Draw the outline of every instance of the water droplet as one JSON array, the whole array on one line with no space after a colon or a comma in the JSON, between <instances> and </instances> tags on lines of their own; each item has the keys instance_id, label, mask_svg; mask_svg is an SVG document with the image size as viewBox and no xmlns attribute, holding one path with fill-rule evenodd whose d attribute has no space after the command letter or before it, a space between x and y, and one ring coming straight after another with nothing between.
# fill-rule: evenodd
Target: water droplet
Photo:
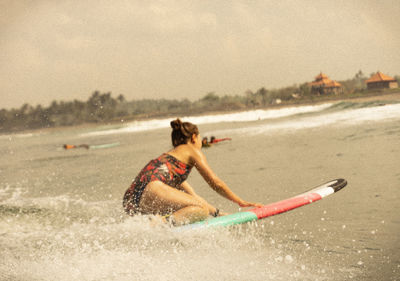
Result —
<instances>
[{"instance_id":1,"label":"water droplet","mask_svg":"<svg viewBox=\"0 0 400 281\"><path fill-rule=\"evenodd\" d=\"M286 255L285 258L285 263L289 264L293 262L293 260L294 260L292 256L288 255Z\"/></svg>"}]
</instances>

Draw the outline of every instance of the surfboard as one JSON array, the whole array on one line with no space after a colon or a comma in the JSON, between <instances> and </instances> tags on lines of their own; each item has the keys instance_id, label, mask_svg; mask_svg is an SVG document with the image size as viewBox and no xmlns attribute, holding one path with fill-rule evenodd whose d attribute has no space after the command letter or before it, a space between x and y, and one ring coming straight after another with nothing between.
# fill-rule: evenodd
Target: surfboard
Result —
<instances>
[{"instance_id":1,"label":"surfboard","mask_svg":"<svg viewBox=\"0 0 400 281\"><path fill-rule=\"evenodd\" d=\"M220 142L228 140L231 140L231 138L222 138L218 139L215 139L211 141L210 140L210 144L214 144Z\"/></svg>"},{"instance_id":2,"label":"surfboard","mask_svg":"<svg viewBox=\"0 0 400 281\"><path fill-rule=\"evenodd\" d=\"M92 145L84 144L76 145L68 144L64 144L63 147L65 150L76 149L80 148L91 149L99 149L115 147L120 145L119 141L114 143L103 144L97 145Z\"/></svg>"},{"instance_id":3,"label":"surfboard","mask_svg":"<svg viewBox=\"0 0 400 281\"><path fill-rule=\"evenodd\" d=\"M179 229L193 229L214 227L235 225L258 220L286 212L322 199L337 192L346 186L347 182L345 179L339 178L320 185L300 194L287 199L276 202L257 208L252 209L247 211L239 212L224 216L214 218L179 227Z\"/></svg>"},{"instance_id":4,"label":"surfboard","mask_svg":"<svg viewBox=\"0 0 400 281\"><path fill-rule=\"evenodd\" d=\"M119 146L120 144L119 142L115 142L115 143L104 144L96 145L90 145L89 148L92 149L98 149L109 148Z\"/></svg>"}]
</instances>

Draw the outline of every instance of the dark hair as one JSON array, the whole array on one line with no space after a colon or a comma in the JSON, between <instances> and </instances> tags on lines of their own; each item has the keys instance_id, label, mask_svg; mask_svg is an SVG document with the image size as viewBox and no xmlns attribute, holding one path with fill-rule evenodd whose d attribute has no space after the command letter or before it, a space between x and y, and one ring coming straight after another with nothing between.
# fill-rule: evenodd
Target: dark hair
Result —
<instances>
[{"instance_id":1,"label":"dark hair","mask_svg":"<svg viewBox=\"0 0 400 281\"><path fill-rule=\"evenodd\" d=\"M198 135L199 131L197 126L189 122L182 122L178 117L178 119L171 121L170 124L173 130L172 131L171 136L172 144L175 148L179 145L188 143L193 134Z\"/></svg>"}]
</instances>

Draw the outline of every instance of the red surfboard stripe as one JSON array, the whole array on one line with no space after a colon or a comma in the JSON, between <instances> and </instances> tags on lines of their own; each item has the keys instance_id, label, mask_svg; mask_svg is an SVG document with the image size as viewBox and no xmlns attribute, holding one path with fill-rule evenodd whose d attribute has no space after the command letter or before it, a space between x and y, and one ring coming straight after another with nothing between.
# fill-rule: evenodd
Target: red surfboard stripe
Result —
<instances>
[{"instance_id":1,"label":"red surfboard stripe","mask_svg":"<svg viewBox=\"0 0 400 281\"><path fill-rule=\"evenodd\" d=\"M259 219L278 214L310 203L318 200L322 199L321 195L314 193L310 193L305 195L291 198L274 203L250 210L248 211L255 213Z\"/></svg>"},{"instance_id":2,"label":"red surfboard stripe","mask_svg":"<svg viewBox=\"0 0 400 281\"><path fill-rule=\"evenodd\" d=\"M215 139L211 142L209 143L213 143L212 144L227 140L231 140L231 138L222 138L220 139Z\"/></svg>"}]
</instances>

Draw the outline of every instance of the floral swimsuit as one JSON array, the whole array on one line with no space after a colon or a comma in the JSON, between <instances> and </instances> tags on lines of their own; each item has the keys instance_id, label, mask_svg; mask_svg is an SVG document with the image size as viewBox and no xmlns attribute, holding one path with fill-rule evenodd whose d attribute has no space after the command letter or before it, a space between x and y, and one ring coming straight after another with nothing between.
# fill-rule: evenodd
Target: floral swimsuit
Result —
<instances>
[{"instance_id":1,"label":"floral swimsuit","mask_svg":"<svg viewBox=\"0 0 400 281\"><path fill-rule=\"evenodd\" d=\"M165 153L155 159L150 161L142 170L125 193L123 200L123 205L125 210L129 215L133 215L139 212L139 205L142 194L148 183L154 181L160 181L172 187L177 187L186 180L192 168L193 167L182 162L171 155Z\"/></svg>"}]
</instances>

